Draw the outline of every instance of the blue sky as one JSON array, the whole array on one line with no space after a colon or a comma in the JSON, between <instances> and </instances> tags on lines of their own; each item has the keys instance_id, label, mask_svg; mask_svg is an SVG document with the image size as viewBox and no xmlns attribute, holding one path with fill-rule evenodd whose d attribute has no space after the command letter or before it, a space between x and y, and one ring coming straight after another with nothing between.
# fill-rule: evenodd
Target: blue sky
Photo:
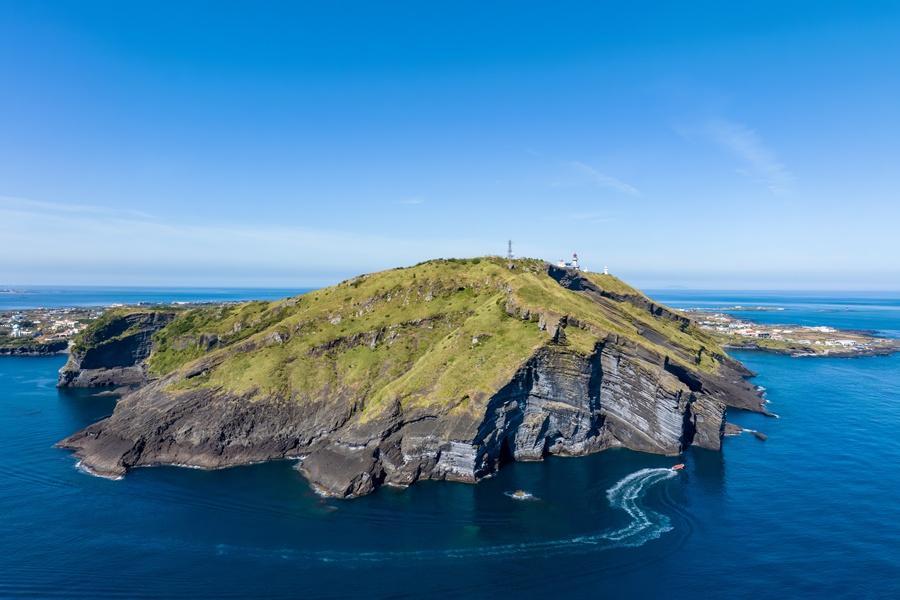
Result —
<instances>
[{"instance_id":1,"label":"blue sky","mask_svg":"<svg viewBox=\"0 0 900 600\"><path fill-rule=\"evenodd\" d=\"M510 237L518 254L555 260L577 250L585 263L646 287L869 289L900 289L900 171L900 3L763 2L405 3L400 2L0 2L0 284L249 285L298 287L330 283L354 274L435 257L502 253Z\"/></svg>"}]
</instances>

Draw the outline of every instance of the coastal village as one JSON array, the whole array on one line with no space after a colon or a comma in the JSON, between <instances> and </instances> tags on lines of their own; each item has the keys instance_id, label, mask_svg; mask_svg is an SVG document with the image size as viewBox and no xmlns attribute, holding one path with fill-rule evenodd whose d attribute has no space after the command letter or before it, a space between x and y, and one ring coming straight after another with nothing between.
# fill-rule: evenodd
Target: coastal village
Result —
<instances>
[{"instance_id":1,"label":"coastal village","mask_svg":"<svg viewBox=\"0 0 900 600\"><path fill-rule=\"evenodd\" d=\"M101 307L62 307L58 308L44 308L0 311L0 354L48 354L64 352L68 345L68 341L83 330L107 309Z\"/></svg>"},{"instance_id":2,"label":"coastal village","mask_svg":"<svg viewBox=\"0 0 900 600\"><path fill-rule=\"evenodd\" d=\"M797 357L816 356L850 357L889 354L900 350L900 340L879 337L870 332L841 330L827 326L773 325L756 323L739 319L725 312L711 312L705 309L690 309L686 311L697 322L701 329L713 334L721 344L727 347L758 350L786 354ZM588 271L579 261L578 253L574 252L570 261L560 259L555 266L584 272ZM512 258L512 241L508 247L508 257ZM603 267L603 274L609 275L609 267ZM762 307L750 310L771 310ZM734 307L734 309L747 309L747 307Z\"/></svg>"},{"instance_id":3,"label":"coastal village","mask_svg":"<svg viewBox=\"0 0 900 600\"><path fill-rule=\"evenodd\" d=\"M825 326L776 325L755 323L737 318L724 312L711 312L701 309L692 309L687 311L703 330L710 332L724 345L728 347L763 350L797 356L859 356L885 354L897 351L900 347L897 340L879 337L869 332L840 330Z\"/></svg>"}]
</instances>

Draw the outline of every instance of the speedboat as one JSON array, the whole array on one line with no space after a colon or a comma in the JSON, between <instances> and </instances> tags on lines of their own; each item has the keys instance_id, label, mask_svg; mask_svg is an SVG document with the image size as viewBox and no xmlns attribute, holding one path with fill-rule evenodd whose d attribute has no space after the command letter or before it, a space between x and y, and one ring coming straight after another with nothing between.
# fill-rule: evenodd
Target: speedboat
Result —
<instances>
[{"instance_id":1,"label":"speedboat","mask_svg":"<svg viewBox=\"0 0 900 600\"><path fill-rule=\"evenodd\" d=\"M532 500L536 499L534 495L524 490L519 489L512 492L505 492L506 495L515 500Z\"/></svg>"},{"instance_id":2,"label":"speedboat","mask_svg":"<svg viewBox=\"0 0 900 600\"><path fill-rule=\"evenodd\" d=\"M671 470L675 471L679 471L684 469L685 468L685 464L681 463L677 464L676 464L671 467Z\"/></svg>"}]
</instances>

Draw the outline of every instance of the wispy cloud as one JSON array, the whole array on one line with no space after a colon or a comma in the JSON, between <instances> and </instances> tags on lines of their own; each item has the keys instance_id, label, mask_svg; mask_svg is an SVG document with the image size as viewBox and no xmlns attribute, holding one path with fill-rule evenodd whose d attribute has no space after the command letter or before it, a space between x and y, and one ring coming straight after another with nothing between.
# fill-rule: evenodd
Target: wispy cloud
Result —
<instances>
[{"instance_id":1,"label":"wispy cloud","mask_svg":"<svg viewBox=\"0 0 900 600\"><path fill-rule=\"evenodd\" d=\"M304 283L334 281L341 276L404 264L438 256L466 256L494 252L497 242L462 237L428 238L413 235L406 237L288 225L208 222L194 223L163 217L158 218L138 212L93 206L26 200L0 196L0 238L7 248L20 248L22 252L0 252L0 283L35 282L39 277L54 282L89 282L145 284L152 282L206 283L255 281L259 277Z\"/></svg>"},{"instance_id":2,"label":"wispy cloud","mask_svg":"<svg viewBox=\"0 0 900 600\"><path fill-rule=\"evenodd\" d=\"M579 173L588 178L593 184L603 188L609 189L637 197L641 195L638 189L631 185L615 177L601 172L588 164L578 161L570 161L567 164Z\"/></svg>"},{"instance_id":3,"label":"wispy cloud","mask_svg":"<svg viewBox=\"0 0 900 600\"><path fill-rule=\"evenodd\" d=\"M757 132L743 124L723 119L711 119L704 128L704 132L712 141L728 151L741 160L744 165L738 172L763 183L773 194L783 194L788 192L794 178L791 172L778 159L774 151L767 146Z\"/></svg>"},{"instance_id":4,"label":"wispy cloud","mask_svg":"<svg viewBox=\"0 0 900 600\"><path fill-rule=\"evenodd\" d=\"M420 205L425 203L425 199L420 197L412 197L406 198L398 201L395 203L402 205L410 205L408 206L416 205Z\"/></svg>"},{"instance_id":5,"label":"wispy cloud","mask_svg":"<svg viewBox=\"0 0 900 600\"><path fill-rule=\"evenodd\" d=\"M50 211L60 214L70 214L102 216L120 218L136 218L148 220L156 219L153 215L142 211L127 209L119 209L110 207L80 204L69 204L41 201L11 196L0 195L0 208L8 210L33 211Z\"/></svg>"}]
</instances>

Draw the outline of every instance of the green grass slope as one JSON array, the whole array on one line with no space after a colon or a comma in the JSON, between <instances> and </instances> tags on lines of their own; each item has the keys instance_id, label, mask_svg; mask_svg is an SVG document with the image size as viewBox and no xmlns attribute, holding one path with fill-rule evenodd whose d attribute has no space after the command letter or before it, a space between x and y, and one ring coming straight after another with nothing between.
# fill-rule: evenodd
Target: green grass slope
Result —
<instances>
[{"instance_id":1,"label":"green grass slope","mask_svg":"<svg viewBox=\"0 0 900 600\"><path fill-rule=\"evenodd\" d=\"M473 410L511 379L538 349L548 345L559 351L589 355L610 333L620 336L690 368L715 372L724 353L717 342L685 320L651 312L647 297L611 275L581 274L605 294L600 298L562 287L549 273L546 262L528 259L514 260L512 270L505 259L489 258L438 260L362 276L328 288L284 300L188 309L157 334L148 364L152 376L173 375L172 391L209 387L254 398L275 395L298 402L342 401L359 403L364 419L399 401L404 406L438 405L451 410ZM554 325L562 317L568 317L564 344L553 344ZM81 343L89 343L91 333L87 333Z\"/></svg>"}]
</instances>

